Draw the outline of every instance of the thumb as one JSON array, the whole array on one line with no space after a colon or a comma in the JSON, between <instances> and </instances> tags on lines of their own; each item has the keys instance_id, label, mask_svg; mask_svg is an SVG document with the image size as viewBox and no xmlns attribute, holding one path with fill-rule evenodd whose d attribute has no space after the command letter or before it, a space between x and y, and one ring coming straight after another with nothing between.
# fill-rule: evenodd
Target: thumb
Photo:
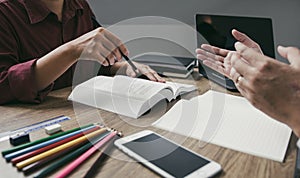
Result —
<instances>
[{"instance_id":1,"label":"thumb","mask_svg":"<svg viewBox=\"0 0 300 178\"><path fill-rule=\"evenodd\" d=\"M295 66L299 68L300 68L300 50L298 48L294 47L288 47L278 46L277 51L278 49L278 52L281 56L289 61L291 65Z\"/></svg>"}]
</instances>

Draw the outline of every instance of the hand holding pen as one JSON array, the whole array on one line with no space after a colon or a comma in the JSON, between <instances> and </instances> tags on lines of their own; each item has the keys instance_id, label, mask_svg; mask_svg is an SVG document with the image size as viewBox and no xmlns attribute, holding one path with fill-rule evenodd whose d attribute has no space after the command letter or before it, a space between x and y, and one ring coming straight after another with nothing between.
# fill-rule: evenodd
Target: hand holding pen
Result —
<instances>
[{"instance_id":1,"label":"hand holding pen","mask_svg":"<svg viewBox=\"0 0 300 178\"><path fill-rule=\"evenodd\" d=\"M106 66L113 66L114 71L119 71L120 68L126 68L126 74L132 77L137 77L147 79L153 81L164 82L166 81L162 78L152 69L149 66L132 62L127 56L128 55L128 51L126 47L118 37L106 29L101 27L100 27L80 37L73 41L79 50L80 54L80 58L88 60L93 60L98 61L101 65ZM128 63L121 63L123 57ZM111 73L117 73L113 72Z\"/></svg>"}]
</instances>

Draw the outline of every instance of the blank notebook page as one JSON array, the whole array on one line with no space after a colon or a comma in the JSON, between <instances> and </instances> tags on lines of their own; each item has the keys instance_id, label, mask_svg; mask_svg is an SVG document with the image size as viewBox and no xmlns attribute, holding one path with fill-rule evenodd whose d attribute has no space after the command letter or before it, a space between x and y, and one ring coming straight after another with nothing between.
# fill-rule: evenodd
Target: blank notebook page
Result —
<instances>
[{"instance_id":1,"label":"blank notebook page","mask_svg":"<svg viewBox=\"0 0 300 178\"><path fill-rule=\"evenodd\" d=\"M286 125L276 121L254 107L244 98L214 91L209 91L202 95L189 100L181 100L174 105L169 111L152 125L156 127L183 135L192 137L202 141L211 143L238 151L261 157L270 159L281 162L283 161L288 145L292 130Z\"/></svg>"}]
</instances>

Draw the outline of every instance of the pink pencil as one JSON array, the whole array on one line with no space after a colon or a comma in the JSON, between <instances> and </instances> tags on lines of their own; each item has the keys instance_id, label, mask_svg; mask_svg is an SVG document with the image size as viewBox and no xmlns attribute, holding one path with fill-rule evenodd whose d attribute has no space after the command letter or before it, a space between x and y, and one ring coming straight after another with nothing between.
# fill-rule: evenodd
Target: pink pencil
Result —
<instances>
[{"instance_id":1,"label":"pink pencil","mask_svg":"<svg viewBox=\"0 0 300 178\"><path fill-rule=\"evenodd\" d=\"M117 133L118 132L114 131L111 133L106 137L102 140L96 144L83 154L71 163L68 165L61 171L56 175L55 174L55 178L63 178L70 174L70 173L82 163L94 153L101 147L107 143L110 139L114 138L114 137Z\"/></svg>"}]
</instances>

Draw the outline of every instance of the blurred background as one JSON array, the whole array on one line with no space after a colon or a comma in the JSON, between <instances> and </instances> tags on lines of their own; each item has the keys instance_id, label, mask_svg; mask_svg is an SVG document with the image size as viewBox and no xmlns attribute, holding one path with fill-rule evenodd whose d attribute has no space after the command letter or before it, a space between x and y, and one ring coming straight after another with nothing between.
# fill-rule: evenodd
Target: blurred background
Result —
<instances>
[{"instance_id":1,"label":"blurred background","mask_svg":"<svg viewBox=\"0 0 300 178\"><path fill-rule=\"evenodd\" d=\"M274 39L274 43L275 47L280 44L300 47L300 0L253 0L249 1L237 0L161 0L153 0L149 1L143 0L88 0L99 22L105 27L109 26L124 20L136 17L145 16L158 16L167 17L178 20L195 28L195 13L202 13L224 15L248 16L255 17L264 17L271 18L273 23ZM180 50L176 44L172 45L168 45L168 53L174 53L174 55L187 56L193 55L184 49ZM138 48L142 48L141 42L128 44L131 52ZM165 40L155 40L156 46L166 47ZM196 39L193 40L189 39L188 48L196 48ZM141 49L134 53L135 56L142 51L144 51ZM282 60L278 55L276 51L277 59ZM180 35L185 36L183 31ZM147 44L151 41L149 38Z\"/></svg>"}]
</instances>

